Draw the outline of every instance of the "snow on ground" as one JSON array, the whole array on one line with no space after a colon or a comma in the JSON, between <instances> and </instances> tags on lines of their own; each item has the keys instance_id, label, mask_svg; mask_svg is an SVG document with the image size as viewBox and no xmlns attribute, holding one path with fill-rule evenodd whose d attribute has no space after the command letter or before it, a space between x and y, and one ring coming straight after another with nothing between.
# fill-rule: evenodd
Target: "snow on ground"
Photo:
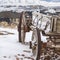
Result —
<instances>
[{"instance_id":1,"label":"snow on ground","mask_svg":"<svg viewBox=\"0 0 60 60\"><path fill-rule=\"evenodd\" d=\"M24 44L18 42L18 33L17 29L5 28L0 27L0 33L3 33L5 35L0 35L0 60L32 60L32 58L30 58L32 55L31 50L30 50L28 45L24 45Z\"/></svg>"}]
</instances>

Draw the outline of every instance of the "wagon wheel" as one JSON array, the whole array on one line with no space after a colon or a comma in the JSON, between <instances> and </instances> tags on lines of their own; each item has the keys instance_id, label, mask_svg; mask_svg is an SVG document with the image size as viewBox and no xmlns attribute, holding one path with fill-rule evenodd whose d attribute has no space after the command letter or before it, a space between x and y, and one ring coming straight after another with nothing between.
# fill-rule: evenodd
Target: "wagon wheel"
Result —
<instances>
[{"instance_id":1,"label":"wagon wheel","mask_svg":"<svg viewBox=\"0 0 60 60\"><path fill-rule=\"evenodd\" d=\"M18 28L19 34L19 42L24 43L25 43L25 32L26 34L25 29L24 27L25 27L23 23L23 21L20 21Z\"/></svg>"},{"instance_id":2,"label":"wagon wheel","mask_svg":"<svg viewBox=\"0 0 60 60\"><path fill-rule=\"evenodd\" d=\"M25 33L24 26L21 26L24 24L20 24L22 25L19 27L18 26L19 36L19 42L24 43L25 41L24 42L25 38Z\"/></svg>"},{"instance_id":3,"label":"wagon wheel","mask_svg":"<svg viewBox=\"0 0 60 60\"><path fill-rule=\"evenodd\" d=\"M39 60L41 52L41 38L39 29L35 28L37 29L33 29L32 42L32 51L34 59L35 60Z\"/></svg>"},{"instance_id":4,"label":"wagon wheel","mask_svg":"<svg viewBox=\"0 0 60 60\"><path fill-rule=\"evenodd\" d=\"M22 43L25 43L25 34L24 29L21 29L21 39Z\"/></svg>"}]
</instances>

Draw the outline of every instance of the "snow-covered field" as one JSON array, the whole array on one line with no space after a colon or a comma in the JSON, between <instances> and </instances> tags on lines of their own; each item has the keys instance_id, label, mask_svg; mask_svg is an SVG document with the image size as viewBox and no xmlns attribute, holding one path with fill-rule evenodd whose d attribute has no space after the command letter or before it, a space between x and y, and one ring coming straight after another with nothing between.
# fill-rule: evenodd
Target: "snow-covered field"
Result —
<instances>
[{"instance_id":1,"label":"snow-covered field","mask_svg":"<svg viewBox=\"0 0 60 60\"><path fill-rule=\"evenodd\" d=\"M1 32L0 37L0 60L32 60L32 58L29 58L33 55L32 54L31 50L30 50L28 45L25 45L18 42L18 33L17 29L5 28L0 27L0 34Z\"/></svg>"}]
</instances>

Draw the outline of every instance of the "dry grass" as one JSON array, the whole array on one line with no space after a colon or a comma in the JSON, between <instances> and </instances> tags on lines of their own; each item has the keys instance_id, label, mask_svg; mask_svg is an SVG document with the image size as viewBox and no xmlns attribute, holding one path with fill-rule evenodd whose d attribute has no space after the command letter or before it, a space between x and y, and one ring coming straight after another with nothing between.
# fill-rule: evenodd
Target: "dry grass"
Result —
<instances>
[{"instance_id":1,"label":"dry grass","mask_svg":"<svg viewBox=\"0 0 60 60\"><path fill-rule=\"evenodd\" d=\"M1 26L5 28L16 28L17 26L17 25L13 23L9 24L6 22L0 22L0 26Z\"/></svg>"},{"instance_id":2,"label":"dry grass","mask_svg":"<svg viewBox=\"0 0 60 60\"><path fill-rule=\"evenodd\" d=\"M17 25L13 23L9 26L12 28L15 28Z\"/></svg>"},{"instance_id":3,"label":"dry grass","mask_svg":"<svg viewBox=\"0 0 60 60\"><path fill-rule=\"evenodd\" d=\"M8 23L6 22L0 22L0 26L2 26L7 27L8 25Z\"/></svg>"}]
</instances>

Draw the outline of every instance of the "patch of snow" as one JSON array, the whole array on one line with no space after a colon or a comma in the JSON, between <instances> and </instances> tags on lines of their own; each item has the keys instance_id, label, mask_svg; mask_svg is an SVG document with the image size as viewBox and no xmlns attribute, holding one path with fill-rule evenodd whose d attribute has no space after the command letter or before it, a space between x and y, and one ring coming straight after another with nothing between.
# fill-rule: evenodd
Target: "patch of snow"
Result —
<instances>
[{"instance_id":1,"label":"patch of snow","mask_svg":"<svg viewBox=\"0 0 60 60\"><path fill-rule=\"evenodd\" d=\"M17 29L4 28L0 27L0 31L5 31L10 32L15 34L11 35L0 35L0 60L16 60L16 57L14 57L18 55L18 54L22 55L23 54L29 56L31 56L31 53L26 53L22 50L28 50L32 51L30 50L28 45L24 45L18 42L18 33ZM4 57L5 55L5 59ZM10 59L9 57L10 55ZM20 57L21 59L21 56Z\"/></svg>"},{"instance_id":2,"label":"patch of snow","mask_svg":"<svg viewBox=\"0 0 60 60\"><path fill-rule=\"evenodd\" d=\"M31 32L26 32L25 41L26 42L32 41L32 35L33 31L29 31Z\"/></svg>"},{"instance_id":3,"label":"patch of snow","mask_svg":"<svg viewBox=\"0 0 60 60\"><path fill-rule=\"evenodd\" d=\"M53 9L49 9L50 10L44 12L48 12L51 13L55 13L57 12Z\"/></svg>"}]
</instances>

